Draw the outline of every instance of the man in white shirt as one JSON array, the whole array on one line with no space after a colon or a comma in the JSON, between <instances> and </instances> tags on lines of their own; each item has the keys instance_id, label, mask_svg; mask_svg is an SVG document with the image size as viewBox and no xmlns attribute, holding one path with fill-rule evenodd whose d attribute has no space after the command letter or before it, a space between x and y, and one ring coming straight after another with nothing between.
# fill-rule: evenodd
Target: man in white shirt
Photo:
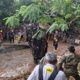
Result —
<instances>
[{"instance_id":1,"label":"man in white shirt","mask_svg":"<svg viewBox=\"0 0 80 80\"><path fill-rule=\"evenodd\" d=\"M47 53L44 58L45 66L44 64L42 71L43 69L43 73L40 74L39 73L40 68L39 70L40 66L41 65L37 65L34 69L30 76L29 76L27 80L40 80L39 77L41 74L43 75L43 78L41 79L46 80L51 80L48 78L50 78L52 74L56 71L55 69L57 61L57 57L56 54L54 54L50 52L51 53ZM58 71L54 79L52 80L67 80L67 79L63 71Z\"/></svg>"}]
</instances>

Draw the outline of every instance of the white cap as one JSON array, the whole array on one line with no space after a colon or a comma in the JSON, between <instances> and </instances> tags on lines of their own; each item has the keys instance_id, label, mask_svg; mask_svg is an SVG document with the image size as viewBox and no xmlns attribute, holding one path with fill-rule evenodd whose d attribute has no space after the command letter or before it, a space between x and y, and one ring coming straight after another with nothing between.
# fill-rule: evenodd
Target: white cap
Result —
<instances>
[{"instance_id":1,"label":"white cap","mask_svg":"<svg viewBox=\"0 0 80 80\"><path fill-rule=\"evenodd\" d=\"M56 60L57 60L57 55L52 52L48 52L47 54L46 52L45 59L52 62Z\"/></svg>"}]
</instances>

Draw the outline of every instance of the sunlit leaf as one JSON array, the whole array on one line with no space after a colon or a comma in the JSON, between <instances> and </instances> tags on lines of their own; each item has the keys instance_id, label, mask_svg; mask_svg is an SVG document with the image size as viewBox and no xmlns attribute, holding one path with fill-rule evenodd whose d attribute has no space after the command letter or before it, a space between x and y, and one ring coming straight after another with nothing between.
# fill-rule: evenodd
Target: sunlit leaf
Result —
<instances>
[{"instance_id":1,"label":"sunlit leaf","mask_svg":"<svg viewBox=\"0 0 80 80\"><path fill-rule=\"evenodd\" d=\"M40 6L35 4L32 4L28 6L25 13L23 20L27 19L28 20L31 22L36 22L41 16L43 12L41 11Z\"/></svg>"},{"instance_id":2,"label":"sunlit leaf","mask_svg":"<svg viewBox=\"0 0 80 80\"><path fill-rule=\"evenodd\" d=\"M47 32L51 33L57 29L59 29L59 26L55 21L50 27Z\"/></svg>"},{"instance_id":3,"label":"sunlit leaf","mask_svg":"<svg viewBox=\"0 0 80 80\"><path fill-rule=\"evenodd\" d=\"M68 25L63 23L64 24L60 24L60 29L63 31L67 31L68 29Z\"/></svg>"},{"instance_id":4,"label":"sunlit leaf","mask_svg":"<svg viewBox=\"0 0 80 80\"><path fill-rule=\"evenodd\" d=\"M18 27L20 23L19 24L19 19L17 17L13 16L6 18L6 22L5 25L7 25L9 27L13 28Z\"/></svg>"}]
</instances>

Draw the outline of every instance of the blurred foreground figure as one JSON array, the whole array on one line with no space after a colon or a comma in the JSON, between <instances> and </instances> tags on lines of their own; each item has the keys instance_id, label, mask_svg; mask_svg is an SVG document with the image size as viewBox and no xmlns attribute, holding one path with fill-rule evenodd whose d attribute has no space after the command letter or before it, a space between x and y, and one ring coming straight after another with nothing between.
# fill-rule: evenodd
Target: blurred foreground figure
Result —
<instances>
[{"instance_id":1,"label":"blurred foreground figure","mask_svg":"<svg viewBox=\"0 0 80 80\"><path fill-rule=\"evenodd\" d=\"M80 61L79 60L80 58L76 55L75 51L75 47L74 46L70 46L68 49L68 52L65 53L62 58L60 64L61 68L63 65L63 69L68 79L69 79L70 75L71 76L75 78L75 80L80 80L80 76L78 74L78 69L77 71L78 64Z\"/></svg>"},{"instance_id":2,"label":"blurred foreground figure","mask_svg":"<svg viewBox=\"0 0 80 80\"><path fill-rule=\"evenodd\" d=\"M67 80L67 79L63 71L58 70L56 66L57 61L57 57L56 54L50 52L46 54L44 58L44 65L41 64L36 66L31 74L27 80Z\"/></svg>"}]
</instances>

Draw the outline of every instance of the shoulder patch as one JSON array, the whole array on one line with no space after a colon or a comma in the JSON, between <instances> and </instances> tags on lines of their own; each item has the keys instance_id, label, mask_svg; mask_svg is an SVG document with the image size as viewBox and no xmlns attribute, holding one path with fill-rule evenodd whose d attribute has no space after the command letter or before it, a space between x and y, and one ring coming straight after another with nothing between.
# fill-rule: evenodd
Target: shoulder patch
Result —
<instances>
[{"instance_id":1,"label":"shoulder patch","mask_svg":"<svg viewBox=\"0 0 80 80\"><path fill-rule=\"evenodd\" d=\"M53 68L48 66L47 68L46 66L46 72L50 74L52 73L54 69Z\"/></svg>"}]
</instances>

